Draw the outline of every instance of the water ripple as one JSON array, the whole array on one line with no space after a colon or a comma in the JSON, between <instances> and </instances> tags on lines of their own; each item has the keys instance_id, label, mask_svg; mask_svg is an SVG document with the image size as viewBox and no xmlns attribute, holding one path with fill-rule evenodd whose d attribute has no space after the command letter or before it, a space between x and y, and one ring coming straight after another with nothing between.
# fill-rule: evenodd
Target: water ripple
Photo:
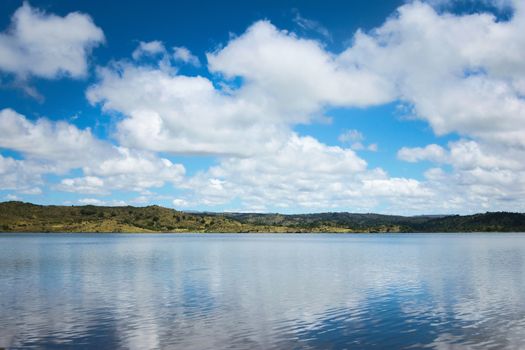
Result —
<instances>
[{"instance_id":1,"label":"water ripple","mask_svg":"<svg viewBox=\"0 0 525 350\"><path fill-rule=\"evenodd\" d=\"M47 348L94 347L102 349L341 349L349 348L370 349L525 349L525 235L491 235L313 236L256 236L114 235L0 235L0 348Z\"/></svg>"}]
</instances>

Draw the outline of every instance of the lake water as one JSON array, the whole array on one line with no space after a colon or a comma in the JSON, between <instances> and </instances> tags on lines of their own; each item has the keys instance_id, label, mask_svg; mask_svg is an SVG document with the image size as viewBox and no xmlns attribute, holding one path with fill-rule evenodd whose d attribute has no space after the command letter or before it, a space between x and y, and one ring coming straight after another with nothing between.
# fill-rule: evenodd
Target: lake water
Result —
<instances>
[{"instance_id":1,"label":"lake water","mask_svg":"<svg viewBox=\"0 0 525 350\"><path fill-rule=\"evenodd\" d=\"M70 348L95 347L99 349L129 348L134 349L407 349L431 348L444 349L525 349L525 234L407 234L385 235L211 235L41 234L2 234L0 238L0 347Z\"/></svg>"}]
</instances>

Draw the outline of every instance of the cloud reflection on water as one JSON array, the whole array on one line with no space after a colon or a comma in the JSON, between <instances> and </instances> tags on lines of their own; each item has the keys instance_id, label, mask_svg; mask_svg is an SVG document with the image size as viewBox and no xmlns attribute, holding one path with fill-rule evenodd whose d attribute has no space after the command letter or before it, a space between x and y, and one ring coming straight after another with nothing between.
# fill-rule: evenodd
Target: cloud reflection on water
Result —
<instances>
[{"instance_id":1,"label":"cloud reflection on water","mask_svg":"<svg viewBox=\"0 0 525 350\"><path fill-rule=\"evenodd\" d=\"M110 235L0 236L0 312L0 346L63 348L74 344L102 348L175 348L198 349L237 348L409 348L524 348L525 305L524 284L525 235L470 235L308 236L257 235L253 236L140 236Z\"/></svg>"}]
</instances>

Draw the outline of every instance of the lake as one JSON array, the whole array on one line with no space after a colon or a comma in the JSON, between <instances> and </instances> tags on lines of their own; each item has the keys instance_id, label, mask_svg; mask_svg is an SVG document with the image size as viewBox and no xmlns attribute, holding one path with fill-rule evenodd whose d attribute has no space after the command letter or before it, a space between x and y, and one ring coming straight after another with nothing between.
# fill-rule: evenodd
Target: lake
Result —
<instances>
[{"instance_id":1,"label":"lake","mask_svg":"<svg viewBox=\"0 0 525 350\"><path fill-rule=\"evenodd\" d=\"M76 347L148 349L337 349L525 349L525 234L485 234L298 235L256 234L0 234L0 347L11 348L29 347L58 349Z\"/></svg>"}]
</instances>

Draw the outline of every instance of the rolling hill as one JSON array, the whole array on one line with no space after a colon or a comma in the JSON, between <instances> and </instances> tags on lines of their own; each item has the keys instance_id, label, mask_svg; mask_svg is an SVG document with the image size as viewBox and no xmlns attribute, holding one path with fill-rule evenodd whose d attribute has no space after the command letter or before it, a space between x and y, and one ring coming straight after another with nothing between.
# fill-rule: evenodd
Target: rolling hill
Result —
<instances>
[{"instance_id":1,"label":"rolling hill","mask_svg":"<svg viewBox=\"0 0 525 350\"><path fill-rule=\"evenodd\" d=\"M352 232L377 233L396 232L525 232L525 213L493 212L472 215L428 216L402 216L371 214L358 214L342 212L293 215L245 213L204 213L184 212L158 206L137 207L127 206L120 207L84 206L45 206L28 203L11 201L0 203L0 232L131 232L135 233L160 232L222 232L226 233L247 232L274 232L279 233L332 232L337 233Z\"/></svg>"}]
</instances>

